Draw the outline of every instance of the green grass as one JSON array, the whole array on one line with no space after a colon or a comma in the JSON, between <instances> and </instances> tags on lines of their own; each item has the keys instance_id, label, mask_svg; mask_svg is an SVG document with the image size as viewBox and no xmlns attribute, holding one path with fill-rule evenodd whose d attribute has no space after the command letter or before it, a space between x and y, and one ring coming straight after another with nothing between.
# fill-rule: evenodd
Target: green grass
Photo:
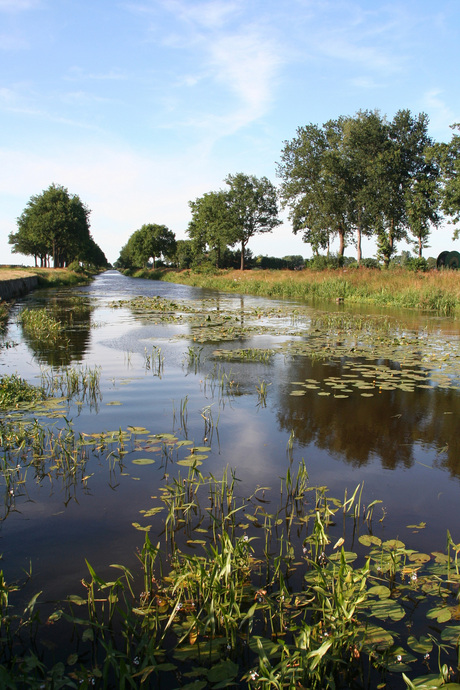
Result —
<instances>
[{"instance_id":1,"label":"green grass","mask_svg":"<svg viewBox=\"0 0 460 690\"><path fill-rule=\"evenodd\" d=\"M198 273L165 269L135 273L134 276L180 283L228 292L235 292L277 298L284 298L306 301L339 301L352 304L369 304L381 307L394 307L438 313L444 315L452 315L460 311L460 271L433 271L425 273L416 273L402 269L380 270L361 268L318 271L309 270L299 271L215 271L211 273Z\"/></svg>"}]
</instances>

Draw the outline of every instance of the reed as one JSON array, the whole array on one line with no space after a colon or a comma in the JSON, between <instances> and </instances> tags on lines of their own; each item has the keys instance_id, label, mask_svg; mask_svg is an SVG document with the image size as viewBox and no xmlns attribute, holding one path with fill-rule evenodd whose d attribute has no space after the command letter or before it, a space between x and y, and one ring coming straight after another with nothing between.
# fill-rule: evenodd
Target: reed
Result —
<instances>
[{"instance_id":1,"label":"reed","mask_svg":"<svg viewBox=\"0 0 460 690\"><path fill-rule=\"evenodd\" d=\"M402 269L382 270L368 269L363 267L358 270L346 269L315 271L307 269L302 271L267 270L237 271L215 271L211 275L184 271L163 270L150 274L151 278L187 284L216 290L306 301L341 301L353 304L371 304L386 307L397 307L436 312L445 315L451 315L460 311L460 272L452 271L432 271L425 273L416 273Z\"/></svg>"}]
</instances>

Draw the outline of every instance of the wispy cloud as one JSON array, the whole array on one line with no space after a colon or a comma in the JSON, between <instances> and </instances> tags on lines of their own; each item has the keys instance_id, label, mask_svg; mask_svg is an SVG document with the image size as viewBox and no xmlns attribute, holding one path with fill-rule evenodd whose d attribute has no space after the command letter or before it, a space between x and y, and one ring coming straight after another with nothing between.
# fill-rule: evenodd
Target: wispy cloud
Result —
<instances>
[{"instance_id":1,"label":"wispy cloud","mask_svg":"<svg viewBox=\"0 0 460 690\"><path fill-rule=\"evenodd\" d=\"M424 110L430 114L430 129L439 131L441 138L451 139L448 134L451 125L460 120L460 113L456 113L447 104L443 97L443 92L437 89L433 89L424 94L422 100L422 106Z\"/></svg>"},{"instance_id":2,"label":"wispy cloud","mask_svg":"<svg viewBox=\"0 0 460 690\"><path fill-rule=\"evenodd\" d=\"M187 118L187 124L206 130L209 139L227 136L252 123L266 114L273 102L282 62L279 46L270 29L262 20L254 24L249 16L244 15L245 5L239 2L222 2L218 0L207 2L193 3L174 0L163 4L173 16L174 22L171 33L163 39L171 50L193 50L194 69L177 76L175 86L193 88L198 85L206 91L206 98L201 110L198 105L191 116Z\"/></svg>"},{"instance_id":3,"label":"wispy cloud","mask_svg":"<svg viewBox=\"0 0 460 690\"><path fill-rule=\"evenodd\" d=\"M0 11L9 12L18 12L22 11L37 8L40 4L40 0L0 0Z\"/></svg>"}]
</instances>

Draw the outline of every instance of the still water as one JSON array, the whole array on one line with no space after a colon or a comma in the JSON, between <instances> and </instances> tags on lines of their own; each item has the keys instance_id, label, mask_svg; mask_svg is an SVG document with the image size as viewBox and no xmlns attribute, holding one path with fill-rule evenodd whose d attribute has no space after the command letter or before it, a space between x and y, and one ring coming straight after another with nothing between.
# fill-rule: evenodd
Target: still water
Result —
<instances>
[{"instance_id":1,"label":"still water","mask_svg":"<svg viewBox=\"0 0 460 690\"><path fill-rule=\"evenodd\" d=\"M2 341L10 346L0 349L0 374L17 373L36 385L58 368L89 367L101 373L97 397L61 403L59 416L40 417L40 422L58 430L70 424L78 435L105 434L134 427L122 464L103 445L95 453L90 445L84 472L71 482L31 472L12 498L6 497L0 534L0 550L7 579L14 579L31 565L32 575L25 597L43 589L45 599L56 600L79 591L80 579L87 574L85 559L104 577L113 562L135 568L136 552L145 537L132 523L151 524L151 540L164 529L161 514L146 521L141 512L153 507L164 479L188 471L179 463L187 454L187 445L148 442L147 435L170 434L176 439L203 448L200 471L220 476L226 467L234 469L244 496L260 484L278 491L281 477L305 460L311 485L327 485L332 496L350 495L363 482L362 503L381 500L374 514L375 529L382 538L398 538L417 550L444 550L447 527L456 543L460 542L459 509L460 447L458 422L460 409L458 324L447 320L409 315L370 343L362 333L328 331L325 309L246 296L222 294L185 286L128 278L109 270L86 287L37 291L17 303ZM19 309L45 307L66 323L67 342L53 348L26 337L16 319ZM127 304L129 299L161 297L162 310ZM427 525L418 531L407 526L423 522ZM241 350L260 353L256 356L241 356Z\"/></svg>"}]
</instances>

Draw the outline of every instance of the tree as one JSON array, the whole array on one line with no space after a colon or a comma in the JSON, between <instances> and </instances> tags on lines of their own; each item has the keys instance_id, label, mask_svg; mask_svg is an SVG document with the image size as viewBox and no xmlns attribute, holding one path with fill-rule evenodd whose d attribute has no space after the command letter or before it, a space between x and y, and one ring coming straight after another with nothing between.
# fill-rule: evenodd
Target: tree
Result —
<instances>
[{"instance_id":1,"label":"tree","mask_svg":"<svg viewBox=\"0 0 460 690\"><path fill-rule=\"evenodd\" d=\"M181 269L186 269L190 268L194 260L195 256L195 249L192 240L177 240L176 245L176 250L174 260L176 266Z\"/></svg>"},{"instance_id":2,"label":"tree","mask_svg":"<svg viewBox=\"0 0 460 690\"><path fill-rule=\"evenodd\" d=\"M338 234L340 245L339 254L343 256L347 235L350 231L349 224L350 185L349 170L346 166L342 147L345 118L340 118L335 121L329 121L321 127L311 124L297 129L297 135L291 142L285 142L277 172L282 181L280 193L283 207L288 207L294 234L302 230L304 241L310 243L315 254L320 248L328 249L332 237Z\"/></svg>"},{"instance_id":3,"label":"tree","mask_svg":"<svg viewBox=\"0 0 460 690\"><path fill-rule=\"evenodd\" d=\"M230 206L229 194L221 189L220 191L206 193L194 201L190 201L189 205L192 210L192 218L187 231L194 244L196 254L202 253L209 249L215 254L216 267L220 268L222 254L229 244L232 244L232 233L235 222L233 212Z\"/></svg>"},{"instance_id":4,"label":"tree","mask_svg":"<svg viewBox=\"0 0 460 690\"><path fill-rule=\"evenodd\" d=\"M396 249L396 242L411 233L415 239L420 254L427 241L432 224L437 225L439 169L430 151L433 143L427 133L428 117L423 113L414 118L407 109L398 112L391 124L377 111L360 111L353 117L342 117L325 123L322 128L311 124L297 130L297 137L290 142L285 142L278 174L282 178L281 195L284 207L288 205L294 233L303 230L304 240L310 243L315 253L321 248L329 248L330 238L337 234L340 241L339 256L343 256L347 236L356 231L357 258L360 263L362 235L376 235L380 255L387 266Z\"/></svg>"},{"instance_id":5,"label":"tree","mask_svg":"<svg viewBox=\"0 0 460 690\"><path fill-rule=\"evenodd\" d=\"M449 223L454 224L460 222L460 135L455 133L449 143L438 144L433 148L431 152L440 167L442 179L441 200L441 207L443 212L450 218ZM454 230L453 239L458 239L460 232L460 228ZM460 124L451 125L453 130L460 130Z\"/></svg>"},{"instance_id":6,"label":"tree","mask_svg":"<svg viewBox=\"0 0 460 690\"><path fill-rule=\"evenodd\" d=\"M245 262L244 258L246 246L251 238L256 234L270 232L281 223L278 217L277 193L273 184L265 177L260 178L242 173L228 175L225 181L229 187L228 200L233 226L229 239L229 245L240 244L240 269L244 270Z\"/></svg>"},{"instance_id":7,"label":"tree","mask_svg":"<svg viewBox=\"0 0 460 690\"><path fill-rule=\"evenodd\" d=\"M146 267L151 259L154 267L156 258L164 257L173 258L176 250L176 245L175 234L164 225L152 224L144 224L141 228L135 231L130 237L126 245L122 248L117 264L120 268L141 267Z\"/></svg>"},{"instance_id":8,"label":"tree","mask_svg":"<svg viewBox=\"0 0 460 690\"><path fill-rule=\"evenodd\" d=\"M89 223L90 212L77 195L70 195L67 189L59 185L53 184L39 195L32 196L23 212L17 221L18 231L10 234L9 241L13 246L13 252L35 256L35 264L39 257L41 266L47 265L51 256L54 267L62 267L75 260L79 260L84 253L90 240Z\"/></svg>"},{"instance_id":9,"label":"tree","mask_svg":"<svg viewBox=\"0 0 460 690\"><path fill-rule=\"evenodd\" d=\"M432 154L434 142L428 135L428 117L424 112L415 117L407 110L399 110L390 125L389 136L394 150L392 160L398 162L392 166L396 173L394 183L397 188L401 210L397 213L400 220L400 225L404 226L403 237L408 231L415 239L414 243L420 258L423 249L427 244L431 226L439 224L439 189L440 171L435 158Z\"/></svg>"}]
</instances>

